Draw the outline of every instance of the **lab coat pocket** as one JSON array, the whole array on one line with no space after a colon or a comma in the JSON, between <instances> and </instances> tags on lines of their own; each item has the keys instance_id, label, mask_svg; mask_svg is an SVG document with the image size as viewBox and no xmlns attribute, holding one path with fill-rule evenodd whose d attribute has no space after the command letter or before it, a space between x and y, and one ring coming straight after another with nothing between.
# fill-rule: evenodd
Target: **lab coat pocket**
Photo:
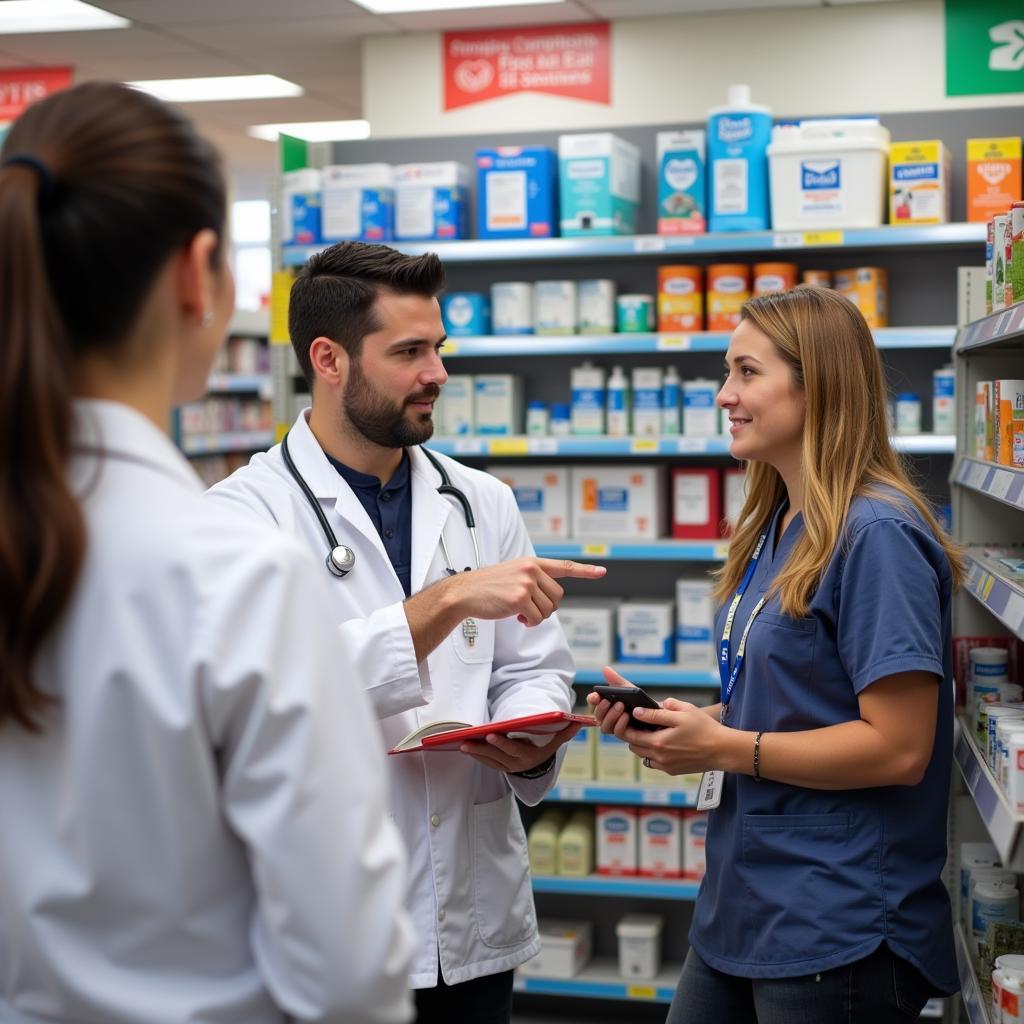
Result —
<instances>
[{"instance_id":1,"label":"lab coat pocket","mask_svg":"<svg viewBox=\"0 0 1024 1024\"><path fill-rule=\"evenodd\" d=\"M470 619L463 622L452 631L449 638L457 656L463 663L472 664L488 663L493 662L495 638L495 622L491 620Z\"/></svg>"},{"instance_id":2,"label":"lab coat pocket","mask_svg":"<svg viewBox=\"0 0 1024 1024\"><path fill-rule=\"evenodd\" d=\"M831 911L863 899L863 869L858 866L861 851L850 842L850 816L845 812L812 814L744 815L742 826L742 875L749 896L750 927L769 935L778 959L805 958L809 949L824 953L852 940L834 932L833 921L848 919Z\"/></svg>"},{"instance_id":3,"label":"lab coat pocket","mask_svg":"<svg viewBox=\"0 0 1024 1024\"><path fill-rule=\"evenodd\" d=\"M501 948L521 944L529 939L535 928L535 916L528 867L528 856L525 833L512 794L508 793L498 800L472 806L471 855L474 896L474 910L480 939L488 946Z\"/></svg>"}]
</instances>

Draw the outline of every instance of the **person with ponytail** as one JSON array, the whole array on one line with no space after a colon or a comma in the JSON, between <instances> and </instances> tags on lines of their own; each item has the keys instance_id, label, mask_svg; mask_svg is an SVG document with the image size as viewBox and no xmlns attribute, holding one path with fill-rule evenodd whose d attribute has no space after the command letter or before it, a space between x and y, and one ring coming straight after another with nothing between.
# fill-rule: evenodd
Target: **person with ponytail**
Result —
<instances>
[{"instance_id":1,"label":"person with ponytail","mask_svg":"<svg viewBox=\"0 0 1024 1024\"><path fill-rule=\"evenodd\" d=\"M200 397L233 308L234 290L227 259L225 187L215 153L179 112L143 93L117 84L89 82L40 101L13 125L0 155L0 1020L8 1024L185 1024L283 1024L284 1020L401 1022L412 1014L405 978L411 949L401 840L387 815L382 746L355 666L348 687L336 684L345 661L317 566L286 536L204 502L200 481L166 435L174 405Z\"/></svg>"},{"instance_id":2,"label":"person with ponytail","mask_svg":"<svg viewBox=\"0 0 1024 1024\"><path fill-rule=\"evenodd\" d=\"M854 304L829 289L802 287L749 300L729 343L719 403L729 414L732 456L747 463L747 495L717 582L716 638L722 684L722 702L704 709L671 698L657 709L631 712L655 731L634 729L623 705L588 695L604 730L623 739L646 764L672 775L703 771L701 798L708 810L707 871L696 902L687 956L668 1024L784 1024L885 1024L917 1018L928 997L958 990L950 905L943 879L953 728L951 594L964 578L963 557L944 533L889 442L883 367L868 326ZM610 683L629 683L607 668Z\"/></svg>"}]
</instances>

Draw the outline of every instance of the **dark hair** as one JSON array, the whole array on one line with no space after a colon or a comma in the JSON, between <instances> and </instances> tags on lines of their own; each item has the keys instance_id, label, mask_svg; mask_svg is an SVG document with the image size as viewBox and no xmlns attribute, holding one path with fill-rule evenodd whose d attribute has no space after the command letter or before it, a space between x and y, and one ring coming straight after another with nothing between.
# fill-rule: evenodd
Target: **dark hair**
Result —
<instances>
[{"instance_id":1,"label":"dark hair","mask_svg":"<svg viewBox=\"0 0 1024 1024\"><path fill-rule=\"evenodd\" d=\"M81 570L87 542L83 513L65 477L72 441L75 356L104 349L113 352L128 337L158 272L172 253L205 228L223 232L226 210L225 188L216 154L181 113L148 95L119 84L94 82L74 87L33 105L11 128L0 158L0 726L10 720L36 733L43 711L57 699L34 686L33 661L44 639L66 609Z\"/></svg>"},{"instance_id":2,"label":"dark hair","mask_svg":"<svg viewBox=\"0 0 1024 1024\"><path fill-rule=\"evenodd\" d=\"M440 259L433 252L417 256L405 255L386 245L344 241L313 255L301 269L291 288L289 307L289 333L300 367L309 387L314 382L309 349L316 338L322 336L339 343L352 358L359 355L364 337L379 328L373 309L379 290L389 289L398 293L434 297L443 289L445 276Z\"/></svg>"}]
</instances>

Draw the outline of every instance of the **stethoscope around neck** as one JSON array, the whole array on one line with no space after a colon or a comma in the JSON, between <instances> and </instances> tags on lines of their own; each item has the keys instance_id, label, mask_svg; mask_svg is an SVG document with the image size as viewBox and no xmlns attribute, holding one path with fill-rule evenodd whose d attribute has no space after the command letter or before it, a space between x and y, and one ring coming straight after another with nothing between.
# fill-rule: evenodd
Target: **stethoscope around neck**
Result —
<instances>
[{"instance_id":1,"label":"stethoscope around neck","mask_svg":"<svg viewBox=\"0 0 1024 1024\"><path fill-rule=\"evenodd\" d=\"M282 458L288 471L299 487L318 520L329 546L328 554L325 563L328 570L335 578L343 579L353 570L356 560L354 551L347 545L340 544L319 502L295 465L290 453L287 433L281 443ZM461 506L473 546L476 569L482 566L476 533L475 520L470 502L464 492L452 484L445 468L431 452L421 446L420 450L437 472L441 482L437 490L438 495L453 497ZM457 573L449 553L442 529L440 543L448 577ZM465 572L472 568L467 566Z\"/></svg>"}]
</instances>

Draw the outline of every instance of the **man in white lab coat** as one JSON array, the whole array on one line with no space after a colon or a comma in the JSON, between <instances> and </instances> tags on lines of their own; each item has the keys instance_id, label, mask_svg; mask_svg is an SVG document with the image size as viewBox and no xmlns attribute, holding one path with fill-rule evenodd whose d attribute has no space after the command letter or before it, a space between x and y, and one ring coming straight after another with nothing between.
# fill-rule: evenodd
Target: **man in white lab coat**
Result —
<instances>
[{"instance_id":1,"label":"man in white lab coat","mask_svg":"<svg viewBox=\"0 0 1024 1024\"><path fill-rule=\"evenodd\" d=\"M248 508L302 538L322 560L335 545L348 546L355 560L347 576L330 580L340 627L352 660L359 664L389 749L421 724L445 719L477 724L543 711L571 709L573 664L557 619L551 617L563 594L558 577L601 578L604 568L536 558L510 489L495 478L435 454L452 485L466 496L477 527L479 562L463 509L453 494L438 494L442 476L419 446L433 435L432 407L448 377L440 360L445 337L436 296L443 286L443 270L437 256L407 257L385 246L343 242L312 257L292 285L288 324L299 364L312 390L312 409L299 414L287 438L287 453L275 446L208 492L213 499ZM394 816L411 854L410 908L420 943L410 971L420 1022L503 1024L510 1019L512 970L539 950L525 838L514 796L535 805L555 782L560 747L579 728L571 725L542 746L494 735L452 753L408 754L388 759ZM306 495L286 464L286 453L311 493ZM326 515L320 523L313 503Z\"/></svg>"}]
</instances>

